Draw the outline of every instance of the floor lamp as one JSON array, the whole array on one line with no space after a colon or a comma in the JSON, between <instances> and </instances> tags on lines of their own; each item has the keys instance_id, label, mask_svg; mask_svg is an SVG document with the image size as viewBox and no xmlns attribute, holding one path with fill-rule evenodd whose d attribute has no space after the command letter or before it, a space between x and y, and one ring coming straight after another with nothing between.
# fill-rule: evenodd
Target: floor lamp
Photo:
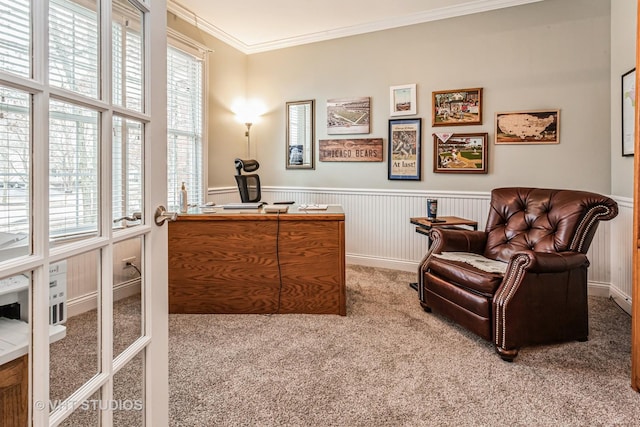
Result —
<instances>
[{"instance_id":1,"label":"floor lamp","mask_svg":"<svg viewBox=\"0 0 640 427\"><path fill-rule=\"evenodd\" d=\"M247 139L247 159L251 159L250 148L250 129L252 125L252 123L250 122L246 122L245 124L247 129L245 133L245 135Z\"/></svg>"}]
</instances>

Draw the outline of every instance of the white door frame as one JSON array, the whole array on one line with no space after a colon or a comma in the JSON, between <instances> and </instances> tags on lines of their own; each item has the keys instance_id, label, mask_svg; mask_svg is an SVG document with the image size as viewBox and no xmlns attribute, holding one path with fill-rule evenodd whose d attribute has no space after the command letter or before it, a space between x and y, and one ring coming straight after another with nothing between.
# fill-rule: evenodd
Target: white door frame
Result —
<instances>
[{"instance_id":1,"label":"white door frame","mask_svg":"<svg viewBox=\"0 0 640 427\"><path fill-rule=\"evenodd\" d=\"M30 426L57 426L77 407L98 389L102 389L102 400L113 400L113 374L138 354L143 354L145 373L145 398L144 417L146 426L166 426L168 422L168 359L167 226L157 227L153 217L157 206L166 204L167 186L166 151L166 0L128 0L144 12L145 34L145 113L127 115L145 122L144 175L144 224L115 235L111 230L112 213L111 208L111 144L103 143L110 138L112 112L119 109L109 106L111 90L110 79L102 75L101 88L105 100L86 104L101 112L101 164L100 177L101 235L53 249L49 249L49 193L48 111L51 92L82 105L83 98L48 86L47 77L48 32L41 29L48 27L49 0L31 0L31 14L33 57L33 78L27 79L0 72L0 83L32 93L32 158L31 163L32 201L31 205L33 254L3 263L0 269L0 277L6 277L25 271L33 271L29 317L30 335L29 412ZM100 318L101 372L72 394L73 406L49 416L49 265L75 255L98 250L101 254ZM141 236L144 273L142 286L143 294L144 336L138 339L113 362L112 346L113 244L137 236ZM100 0L100 13L104 28L101 34L101 67L110 73L111 0ZM112 426L112 412L102 411L102 426Z\"/></svg>"}]
</instances>

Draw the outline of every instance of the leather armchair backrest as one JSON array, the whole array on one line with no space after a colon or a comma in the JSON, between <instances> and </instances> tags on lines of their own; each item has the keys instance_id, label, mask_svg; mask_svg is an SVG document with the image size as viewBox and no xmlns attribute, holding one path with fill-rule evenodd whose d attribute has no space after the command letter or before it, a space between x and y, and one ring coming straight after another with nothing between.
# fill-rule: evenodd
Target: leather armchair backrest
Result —
<instances>
[{"instance_id":1,"label":"leather armchair backrest","mask_svg":"<svg viewBox=\"0 0 640 427\"><path fill-rule=\"evenodd\" d=\"M487 242L484 257L508 262L514 252L525 249L540 252L560 252L569 250L586 253L593 238L599 221L612 219L618 214L617 203L608 197L594 193L582 191L515 187L494 189L492 193L490 210L485 231L487 235Z\"/></svg>"}]
</instances>

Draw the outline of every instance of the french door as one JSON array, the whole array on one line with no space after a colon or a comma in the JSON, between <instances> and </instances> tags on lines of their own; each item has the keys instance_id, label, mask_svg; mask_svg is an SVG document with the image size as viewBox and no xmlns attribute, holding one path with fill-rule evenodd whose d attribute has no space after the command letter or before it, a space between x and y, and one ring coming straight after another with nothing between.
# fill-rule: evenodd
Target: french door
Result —
<instances>
[{"instance_id":1,"label":"french door","mask_svg":"<svg viewBox=\"0 0 640 427\"><path fill-rule=\"evenodd\" d=\"M0 0L0 227L0 410L0 425L69 426L160 426L168 423L167 229L153 221L157 206L166 205L166 0Z\"/></svg>"}]
</instances>

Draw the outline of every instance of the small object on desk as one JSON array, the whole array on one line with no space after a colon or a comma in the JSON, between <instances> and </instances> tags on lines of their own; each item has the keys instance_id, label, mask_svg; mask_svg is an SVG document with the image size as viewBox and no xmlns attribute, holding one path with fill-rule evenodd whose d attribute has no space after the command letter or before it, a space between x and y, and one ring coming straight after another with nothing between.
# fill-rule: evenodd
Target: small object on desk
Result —
<instances>
[{"instance_id":1,"label":"small object on desk","mask_svg":"<svg viewBox=\"0 0 640 427\"><path fill-rule=\"evenodd\" d=\"M264 205L263 210L266 213L284 213L288 211L288 205Z\"/></svg>"},{"instance_id":2,"label":"small object on desk","mask_svg":"<svg viewBox=\"0 0 640 427\"><path fill-rule=\"evenodd\" d=\"M229 203L222 205L223 209L259 209L265 203L261 202L248 202L246 203Z\"/></svg>"},{"instance_id":3,"label":"small object on desk","mask_svg":"<svg viewBox=\"0 0 640 427\"><path fill-rule=\"evenodd\" d=\"M437 213L437 199L427 199L427 219L431 221L432 222L438 222L436 221Z\"/></svg>"},{"instance_id":4,"label":"small object on desk","mask_svg":"<svg viewBox=\"0 0 640 427\"><path fill-rule=\"evenodd\" d=\"M211 207L215 206L215 203L213 202L207 202L201 207Z\"/></svg>"},{"instance_id":5,"label":"small object on desk","mask_svg":"<svg viewBox=\"0 0 640 427\"><path fill-rule=\"evenodd\" d=\"M276 201L272 203L275 205L291 205L295 203L294 201Z\"/></svg>"},{"instance_id":6,"label":"small object on desk","mask_svg":"<svg viewBox=\"0 0 640 427\"><path fill-rule=\"evenodd\" d=\"M298 210L325 210L329 207L328 206L327 204L301 204L298 208Z\"/></svg>"}]
</instances>

